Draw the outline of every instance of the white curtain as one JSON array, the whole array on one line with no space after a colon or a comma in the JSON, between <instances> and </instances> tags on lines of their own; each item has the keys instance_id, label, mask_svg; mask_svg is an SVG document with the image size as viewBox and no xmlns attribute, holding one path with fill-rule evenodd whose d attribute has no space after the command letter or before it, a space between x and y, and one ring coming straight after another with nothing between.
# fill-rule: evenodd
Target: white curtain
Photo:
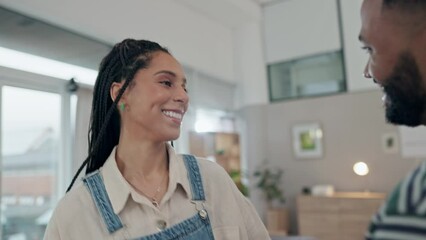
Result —
<instances>
[{"instance_id":1,"label":"white curtain","mask_svg":"<svg viewBox=\"0 0 426 240\"><path fill-rule=\"evenodd\" d=\"M92 102L93 94L93 89L89 88L83 86L78 89L76 93L77 97L76 115L75 130L74 145L72 170L74 174L88 155L88 133L91 111Z\"/></svg>"}]
</instances>

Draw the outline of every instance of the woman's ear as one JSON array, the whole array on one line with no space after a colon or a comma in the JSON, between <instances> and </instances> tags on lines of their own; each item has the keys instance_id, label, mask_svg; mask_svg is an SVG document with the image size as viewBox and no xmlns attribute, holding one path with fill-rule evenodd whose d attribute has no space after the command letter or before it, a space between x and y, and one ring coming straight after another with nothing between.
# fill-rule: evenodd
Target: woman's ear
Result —
<instances>
[{"instance_id":1,"label":"woman's ear","mask_svg":"<svg viewBox=\"0 0 426 240\"><path fill-rule=\"evenodd\" d=\"M123 83L121 82L113 82L110 89L110 96L113 102L114 102L117 97L123 85ZM124 99L125 95L126 94L123 94L120 100Z\"/></svg>"}]
</instances>

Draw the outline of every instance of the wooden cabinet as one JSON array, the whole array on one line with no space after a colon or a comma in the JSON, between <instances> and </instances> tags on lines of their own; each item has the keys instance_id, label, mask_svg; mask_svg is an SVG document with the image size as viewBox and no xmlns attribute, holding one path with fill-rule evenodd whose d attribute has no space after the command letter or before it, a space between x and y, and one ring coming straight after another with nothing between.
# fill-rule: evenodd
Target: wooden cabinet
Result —
<instances>
[{"instance_id":1,"label":"wooden cabinet","mask_svg":"<svg viewBox=\"0 0 426 240\"><path fill-rule=\"evenodd\" d=\"M344 192L340 193L336 193L331 196L318 196L302 195L297 197L297 206L299 233L300 235L316 237L319 240L359 240L364 239L363 237L367 229L372 216L376 213L380 206L385 201L385 194L380 193L358 192Z\"/></svg>"},{"instance_id":2,"label":"wooden cabinet","mask_svg":"<svg viewBox=\"0 0 426 240\"><path fill-rule=\"evenodd\" d=\"M289 228L289 213L287 208L271 208L267 210L266 217L266 226L268 231L271 236L287 236Z\"/></svg>"},{"instance_id":3,"label":"wooden cabinet","mask_svg":"<svg viewBox=\"0 0 426 240\"><path fill-rule=\"evenodd\" d=\"M240 157L240 152L239 135L235 133L223 133L213 132L205 133L189 132L189 141L190 153L195 155L195 156L207 158L211 157L228 172L235 171L239 172L241 170Z\"/></svg>"}]
</instances>

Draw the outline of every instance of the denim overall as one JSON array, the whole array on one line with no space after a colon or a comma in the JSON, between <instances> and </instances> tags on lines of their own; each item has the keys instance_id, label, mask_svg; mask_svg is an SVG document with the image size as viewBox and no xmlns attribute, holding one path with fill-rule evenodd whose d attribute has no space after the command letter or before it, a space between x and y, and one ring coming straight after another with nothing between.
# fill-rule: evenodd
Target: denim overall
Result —
<instances>
[{"instance_id":1,"label":"denim overall","mask_svg":"<svg viewBox=\"0 0 426 240\"><path fill-rule=\"evenodd\" d=\"M184 162L188 172L188 176L191 188L192 196L193 196L192 200L198 213L192 217L170 227L165 229L158 233L137 238L134 240L171 240L175 239L186 240L214 240L213 234L208 215L204 207L205 196L201 177L198 165L195 158L191 155L183 155ZM103 220L109 233L112 234L124 227L118 215L114 213L111 203L106 191L104 183L99 171L96 171L83 179L84 182L90 193L99 213Z\"/></svg>"}]
</instances>

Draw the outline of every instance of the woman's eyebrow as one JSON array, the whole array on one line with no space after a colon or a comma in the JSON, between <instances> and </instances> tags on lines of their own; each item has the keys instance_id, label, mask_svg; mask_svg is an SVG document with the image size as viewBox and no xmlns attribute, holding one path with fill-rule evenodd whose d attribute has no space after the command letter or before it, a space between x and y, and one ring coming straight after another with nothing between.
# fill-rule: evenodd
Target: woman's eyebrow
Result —
<instances>
[{"instance_id":1,"label":"woman's eyebrow","mask_svg":"<svg viewBox=\"0 0 426 240\"><path fill-rule=\"evenodd\" d=\"M171 75L175 77L176 77L176 74L174 72L167 70L161 70L157 72L153 75L166 74Z\"/></svg>"},{"instance_id":2,"label":"woman's eyebrow","mask_svg":"<svg viewBox=\"0 0 426 240\"><path fill-rule=\"evenodd\" d=\"M157 72L153 75L165 74L172 75L170 76L177 77L177 74L171 71L167 70L161 70ZM187 83L187 79L185 78L181 79L183 80L183 84L186 84Z\"/></svg>"}]
</instances>

